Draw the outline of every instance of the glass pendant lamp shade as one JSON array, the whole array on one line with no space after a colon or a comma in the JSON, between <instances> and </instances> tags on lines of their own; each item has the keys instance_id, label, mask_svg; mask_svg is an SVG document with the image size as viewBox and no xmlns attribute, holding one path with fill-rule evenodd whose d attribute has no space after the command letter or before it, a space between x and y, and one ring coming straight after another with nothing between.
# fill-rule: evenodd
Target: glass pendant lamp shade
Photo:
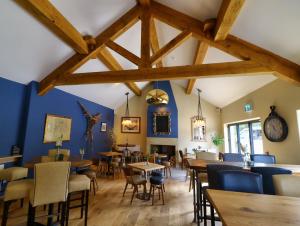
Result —
<instances>
[{"instance_id":1,"label":"glass pendant lamp shade","mask_svg":"<svg viewBox=\"0 0 300 226\"><path fill-rule=\"evenodd\" d=\"M123 125L127 127L130 127L132 123L130 119L129 112L128 97L129 93L127 93L129 92L125 93L126 97L126 106L125 117L122 122L122 126Z\"/></svg>"},{"instance_id":2,"label":"glass pendant lamp shade","mask_svg":"<svg viewBox=\"0 0 300 226\"><path fill-rule=\"evenodd\" d=\"M201 101L200 96L201 90L199 89L197 89L198 93L198 114L195 121L194 120L194 124L196 127L200 127L205 126L205 121L202 114Z\"/></svg>"}]
</instances>

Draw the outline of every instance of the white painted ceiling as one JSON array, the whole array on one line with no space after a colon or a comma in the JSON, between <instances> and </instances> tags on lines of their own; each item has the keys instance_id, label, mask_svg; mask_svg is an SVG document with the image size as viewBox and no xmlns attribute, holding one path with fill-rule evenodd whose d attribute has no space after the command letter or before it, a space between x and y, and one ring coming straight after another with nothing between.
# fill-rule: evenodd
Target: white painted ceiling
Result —
<instances>
[{"instance_id":1,"label":"white painted ceiling","mask_svg":"<svg viewBox=\"0 0 300 226\"><path fill-rule=\"evenodd\" d=\"M26 84L33 80L39 81L72 55L74 51L35 19L21 8L12 0L1 0L0 5L0 25L1 31L0 40L0 76ZM246 2L232 30L232 34L267 49L296 63L300 64L300 27L299 0L291 0L287 2L282 0L252 0ZM50 0L60 12L83 34L97 35L128 10L136 4L136 0L62 0ZM275 79L272 75L259 75L254 77L236 77L199 79L195 86L203 90L202 97L216 106L222 107L259 88ZM65 91L115 109L125 101L124 93L129 89L123 84L100 84L96 85L65 86L59 88ZM189 15L202 20L216 17L222 0L157 0L160 2ZM164 64L168 66L192 64L197 43L196 39L191 38L169 54L164 60ZM138 23L115 41L138 55L140 51L140 23ZM156 20L160 45L162 46L178 34L178 31ZM236 61L237 59L210 47L204 63ZM91 60L77 70L78 72L99 71L108 70L99 60ZM125 69L132 69L137 67L112 51L112 53L119 61ZM137 83L140 88L146 87L147 83ZM186 81L175 81L179 84L185 86Z\"/></svg>"}]
</instances>

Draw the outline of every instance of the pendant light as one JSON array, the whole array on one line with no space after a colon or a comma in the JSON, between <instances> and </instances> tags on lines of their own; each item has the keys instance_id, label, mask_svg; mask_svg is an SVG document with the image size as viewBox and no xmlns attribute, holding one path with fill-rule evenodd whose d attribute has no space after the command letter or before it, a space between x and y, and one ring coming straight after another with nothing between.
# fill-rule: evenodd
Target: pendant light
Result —
<instances>
[{"instance_id":1,"label":"pendant light","mask_svg":"<svg viewBox=\"0 0 300 226\"><path fill-rule=\"evenodd\" d=\"M199 89L197 89L198 93L198 114L195 121L194 120L194 125L197 127L205 126L205 122L204 118L202 114L201 101L200 96L201 90Z\"/></svg>"},{"instance_id":2,"label":"pendant light","mask_svg":"<svg viewBox=\"0 0 300 226\"><path fill-rule=\"evenodd\" d=\"M129 92L127 92L126 94L125 92L126 98L126 107L125 116L123 120L122 121L122 125L126 126L127 127L131 127L132 122L131 121L129 117L129 111L128 98Z\"/></svg>"},{"instance_id":3,"label":"pendant light","mask_svg":"<svg viewBox=\"0 0 300 226\"><path fill-rule=\"evenodd\" d=\"M146 98L147 103L151 105L168 104L169 100L169 97L167 93L163 90L158 88L158 82L156 82L156 88L151 90L147 93Z\"/></svg>"}]
</instances>

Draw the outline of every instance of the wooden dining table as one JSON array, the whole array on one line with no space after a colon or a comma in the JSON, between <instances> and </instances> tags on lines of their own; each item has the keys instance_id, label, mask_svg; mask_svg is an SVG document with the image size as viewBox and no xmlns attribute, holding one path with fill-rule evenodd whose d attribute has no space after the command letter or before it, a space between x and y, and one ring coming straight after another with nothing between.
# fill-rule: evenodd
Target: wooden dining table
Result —
<instances>
[{"instance_id":1,"label":"wooden dining table","mask_svg":"<svg viewBox=\"0 0 300 226\"><path fill-rule=\"evenodd\" d=\"M247 166L246 164L245 166L243 162L225 162L217 160L211 160L191 159L187 159L188 165L191 170L192 168L192 176L195 180L192 180L193 192L194 217L194 221L197 222L198 226L200 225L200 220L204 219L203 218L202 213L202 197L201 192L202 194L202 185L199 177L195 176L200 172L205 172L207 169L207 165L210 164L222 164L238 166L244 167L242 168L249 171L251 167L277 167L287 169L292 171L292 173L297 175L300 174L300 165L280 164L274 164L256 163L252 166Z\"/></svg>"},{"instance_id":2,"label":"wooden dining table","mask_svg":"<svg viewBox=\"0 0 300 226\"><path fill-rule=\"evenodd\" d=\"M207 195L210 202L216 210L224 226L289 226L300 226L300 198L281 196L257 194L246 193L207 189Z\"/></svg>"},{"instance_id":3,"label":"wooden dining table","mask_svg":"<svg viewBox=\"0 0 300 226\"><path fill-rule=\"evenodd\" d=\"M111 152L113 151L109 152L97 152L98 155L105 157L109 157L122 156L122 153L116 152Z\"/></svg>"},{"instance_id":4,"label":"wooden dining table","mask_svg":"<svg viewBox=\"0 0 300 226\"><path fill-rule=\"evenodd\" d=\"M74 159L68 161L72 162L71 163L71 167L73 167L77 169L81 168L85 168L91 166L93 164L92 160L88 160L84 159L83 160L77 159L72 160ZM24 168L25 167L30 169L35 167L33 166L38 163L42 163L39 161L31 161L33 162L28 162L24 164Z\"/></svg>"},{"instance_id":5,"label":"wooden dining table","mask_svg":"<svg viewBox=\"0 0 300 226\"><path fill-rule=\"evenodd\" d=\"M136 162L138 163L134 163L128 164L129 167L143 171L145 175L146 180L147 178L147 174L152 171L156 170L160 170L165 168L165 166L153 163L147 162Z\"/></svg>"}]
</instances>

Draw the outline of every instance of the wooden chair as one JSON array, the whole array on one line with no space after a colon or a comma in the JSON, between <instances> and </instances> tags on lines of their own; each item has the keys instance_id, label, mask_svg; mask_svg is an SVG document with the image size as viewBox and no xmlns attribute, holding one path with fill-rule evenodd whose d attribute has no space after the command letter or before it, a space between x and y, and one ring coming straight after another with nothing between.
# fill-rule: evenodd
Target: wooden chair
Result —
<instances>
[{"instance_id":1,"label":"wooden chair","mask_svg":"<svg viewBox=\"0 0 300 226\"><path fill-rule=\"evenodd\" d=\"M33 187L30 192L28 213L28 217L27 226L31 226L34 225L36 206L49 205L48 213L48 225L52 225L52 217L49 217L53 215L53 205L56 203L62 203L62 207L60 225L64 226L65 220L66 204L68 193L68 186L71 162L50 162L48 163L43 163L35 164L34 169L34 183Z\"/></svg>"},{"instance_id":2,"label":"wooden chair","mask_svg":"<svg viewBox=\"0 0 300 226\"><path fill-rule=\"evenodd\" d=\"M163 165L165 166L164 170L164 174L168 179L168 171L171 178L171 162L169 161L163 161L162 164Z\"/></svg>"},{"instance_id":3,"label":"wooden chair","mask_svg":"<svg viewBox=\"0 0 300 226\"><path fill-rule=\"evenodd\" d=\"M133 187L134 188L131 199L131 204L132 204L135 193L138 193L138 187L139 185L143 185L144 187L144 193L146 193L146 188L147 180L143 177L140 175L134 175L132 168L129 168L123 167L123 171L126 178L126 184L123 193L123 198L127 189L128 184L131 184Z\"/></svg>"},{"instance_id":4,"label":"wooden chair","mask_svg":"<svg viewBox=\"0 0 300 226\"><path fill-rule=\"evenodd\" d=\"M114 181L117 173L119 178L120 177L122 172L121 163L121 158L113 158L111 164L111 168L113 175L113 177Z\"/></svg>"}]
</instances>

